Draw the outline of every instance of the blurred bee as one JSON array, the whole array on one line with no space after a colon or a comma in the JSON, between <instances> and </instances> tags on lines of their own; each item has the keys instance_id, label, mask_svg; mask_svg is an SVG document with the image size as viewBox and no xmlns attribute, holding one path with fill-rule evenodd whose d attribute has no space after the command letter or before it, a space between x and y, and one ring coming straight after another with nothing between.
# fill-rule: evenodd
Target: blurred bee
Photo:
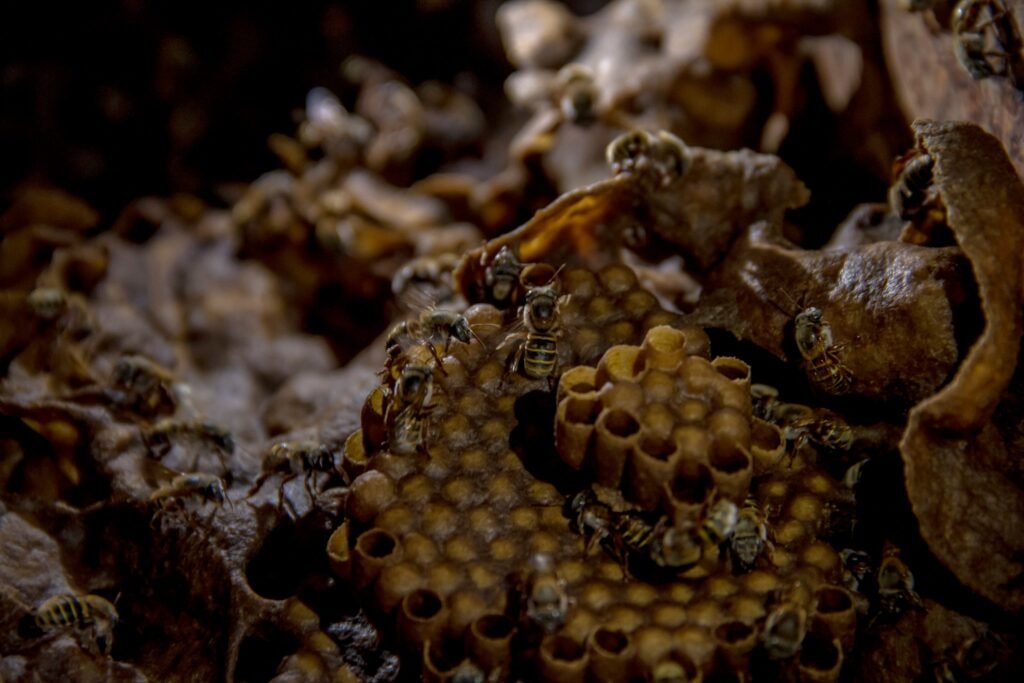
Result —
<instances>
[{"instance_id":1,"label":"blurred bee","mask_svg":"<svg viewBox=\"0 0 1024 683\"><path fill-rule=\"evenodd\" d=\"M560 333L560 324L558 306L559 296L554 286L548 285L527 288L525 305L523 306L522 323L525 327L525 331L510 335L502 345L512 342L516 344L515 351L509 354L509 371L520 373L530 379L547 379L552 391L558 376L558 352L557 339Z\"/></svg>"},{"instance_id":2,"label":"blurred bee","mask_svg":"<svg viewBox=\"0 0 1024 683\"><path fill-rule=\"evenodd\" d=\"M490 263L485 269L484 280L488 301L500 308L515 304L519 294L520 282L519 277L524 266L517 257L513 249L505 244L498 252ZM487 257L485 251L481 258Z\"/></svg>"},{"instance_id":3,"label":"blurred bee","mask_svg":"<svg viewBox=\"0 0 1024 683\"><path fill-rule=\"evenodd\" d=\"M852 594L857 611L864 616L870 611L870 603L865 595L869 589L868 583L873 580L873 570L871 558L866 552L845 548L838 553L843 566L842 575L842 583Z\"/></svg>"},{"instance_id":4,"label":"blurred bee","mask_svg":"<svg viewBox=\"0 0 1024 683\"><path fill-rule=\"evenodd\" d=\"M410 299L427 299L438 303L450 301L454 298L455 293L451 275L461 258L455 254L449 253L436 256L414 258L405 264L395 275L392 280L392 291L397 300Z\"/></svg>"},{"instance_id":5,"label":"blurred bee","mask_svg":"<svg viewBox=\"0 0 1024 683\"><path fill-rule=\"evenodd\" d=\"M614 526L614 514L610 508L597 500L597 496L592 489L587 488L574 495L568 502L568 514L572 530L582 535L586 541L586 551L589 556L599 547L606 546L612 537Z\"/></svg>"},{"instance_id":6,"label":"blurred bee","mask_svg":"<svg viewBox=\"0 0 1024 683\"><path fill-rule=\"evenodd\" d=\"M313 441L286 441L273 444L263 461L262 472L246 496L253 496L273 474L285 474L278 487L278 513L287 501L284 492L285 484L304 474L304 487L312 502L316 497L311 486L312 481L317 473L337 474L341 472L336 468L334 458L330 450L321 443ZM292 516L297 516L296 511L291 507Z\"/></svg>"},{"instance_id":7,"label":"blurred bee","mask_svg":"<svg viewBox=\"0 0 1024 683\"><path fill-rule=\"evenodd\" d=\"M429 404L433 389L433 367L429 365L408 364L403 366L389 397L383 420L387 431L387 448L393 453L399 455L409 455L426 452L427 419L433 407Z\"/></svg>"},{"instance_id":8,"label":"blurred bee","mask_svg":"<svg viewBox=\"0 0 1024 683\"><path fill-rule=\"evenodd\" d=\"M669 524L667 517L663 517L656 526L650 549L650 558L659 567L676 571L685 571L698 564L704 556L704 543L695 525L682 528Z\"/></svg>"},{"instance_id":9,"label":"blurred bee","mask_svg":"<svg viewBox=\"0 0 1024 683\"><path fill-rule=\"evenodd\" d=\"M691 678L683 664L673 659L663 659L654 666L651 672L651 679L652 683L690 683Z\"/></svg>"},{"instance_id":10,"label":"blurred bee","mask_svg":"<svg viewBox=\"0 0 1024 683\"><path fill-rule=\"evenodd\" d=\"M812 383L831 394L843 394L849 390L852 379L849 371L841 361L837 352L843 347L834 343L831 326L823 320L822 311L814 306L800 311L795 320L795 334L796 344L803 359L806 372Z\"/></svg>"},{"instance_id":11,"label":"blurred bee","mask_svg":"<svg viewBox=\"0 0 1024 683\"><path fill-rule=\"evenodd\" d=\"M150 496L150 501L161 507L171 504L176 504L187 499L196 499L202 502L211 502L218 508L226 501L230 503L225 491L223 480L215 475L204 473L186 473L177 475L168 483L156 489Z\"/></svg>"},{"instance_id":12,"label":"blurred bee","mask_svg":"<svg viewBox=\"0 0 1024 683\"><path fill-rule=\"evenodd\" d=\"M1023 84L1017 82L1022 64L1021 41L1012 17L1001 0L961 0L954 8L951 25L954 36L954 51L956 58L973 79L978 80L999 75L1010 75L1018 87ZM993 59L997 61L998 66L993 64Z\"/></svg>"},{"instance_id":13,"label":"blurred bee","mask_svg":"<svg viewBox=\"0 0 1024 683\"><path fill-rule=\"evenodd\" d=\"M919 214L929 199L929 191L932 185L934 161L929 154L917 154L903 164L895 182L889 191L889 201L892 212L904 220L911 220Z\"/></svg>"},{"instance_id":14,"label":"blurred bee","mask_svg":"<svg viewBox=\"0 0 1024 683\"><path fill-rule=\"evenodd\" d=\"M538 628L545 634L551 634L558 630L566 621L572 602L566 591L566 583L556 570L551 556L543 553L537 553L530 559L530 569L520 589L522 598L521 615L525 617L529 625Z\"/></svg>"},{"instance_id":15,"label":"blurred bee","mask_svg":"<svg viewBox=\"0 0 1024 683\"><path fill-rule=\"evenodd\" d=\"M898 548L889 544L883 552L883 557L878 570L877 580L878 602L878 616L890 617L899 615L909 608L924 609L920 598L914 590L914 577L911 571L900 558Z\"/></svg>"},{"instance_id":16,"label":"blurred bee","mask_svg":"<svg viewBox=\"0 0 1024 683\"><path fill-rule=\"evenodd\" d=\"M127 354L120 358L113 369L111 381L114 389L124 393L119 403L145 416L153 415L163 412L173 413L178 403L178 395L175 387L176 379L168 369L141 355Z\"/></svg>"},{"instance_id":17,"label":"blurred bee","mask_svg":"<svg viewBox=\"0 0 1024 683\"><path fill-rule=\"evenodd\" d=\"M464 660L457 667L448 680L452 683L487 683L491 679L477 665L468 660Z\"/></svg>"},{"instance_id":18,"label":"blurred bee","mask_svg":"<svg viewBox=\"0 0 1024 683\"><path fill-rule=\"evenodd\" d=\"M34 623L42 632L47 633L69 629L73 627L80 630L92 626L95 638L95 643L101 654L108 655L113 645L113 629L119 618L116 608L112 603L97 595L76 596L71 594L59 594L48 599L37 608L34 614Z\"/></svg>"},{"instance_id":19,"label":"blurred bee","mask_svg":"<svg viewBox=\"0 0 1024 683\"><path fill-rule=\"evenodd\" d=\"M597 113L596 108L599 95L596 89L593 72L589 68L577 63L571 63L559 70L555 80L555 88L558 95L558 104L561 111L566 120L576 125L584 127L589 126L597 120Z\"/></svg>"},{"instance_id":20,"label":"blurred bee","mask_svg":"<svg viewBox=\"0 0 1024 683\"><path fill-rule=\"evenodd\" d=\"M208 422L197 420L181 420L165 418L142 432L144 442L151 458L161 459L171 450L174 440L180 438L192 438L212 446L223 468L228 471L229 467L226 457L235 452L235 443L232 435L221 427Z\"/></svg>"},{"instance_id":21,"label":"blurred bee","mask_svg":"<svg viewBox=\"0 0 1024 683\"><path fill-rule=\"evenodd\" d=\"M42 320L54 320L63 314L68 308L70 301L68 293L61 289L54 287L38 287L30 292L25 299L34 314Z\"/></svg>"},{"instance_id":22,"label":"blurred bee","mask_svg":"<svg viewBox=\"0 0 1024 683\"><path fill-rule=\"evenodd\" d=\"M683 176L688 170L692 162L691 152L682 140L667 131L661 131L655 135L643 130L636 130L621 135L613 140L606 149L606 159L614 177L624 173L636 174L646 184L656 190L665 187Z\"/></svg>"},{"instance_id":23,"label":"blurred bee","mask_svg":"<svg viewBox=\"0 0 1024 683\"><path fill-rule=\"evenodd\" d=\"M854 491L859 483L863 473L863 469L870 459L864 459L854 464L847 469L843 477L843 483L849 490Z\"/></svg>"},{"instance_id":24,"label":"blurred bee","mask_svg":"<svg viewBox=\"0 0 1024 683\"><path fill-rule=\"evenodd\" d=\"M615 515L611 540L614 551L621 561L625 561L630 553L637 555L650 555L649 549L655 537L656 531L656 525L652 525L643 515L637 512L629 511Z\"/></svg>"},{"instance_id":25,"label":"blurred bee","mask_svg":"<svg viewBox=\"0 0 1024 683\"><path fill-rule=\"evenodd\" d=\"M730 549L734 558L742 568L747 569L752 567L768 543L768 536L767 527L764 516L756 502L752 497L748 497L739 511L738 516L731 539Z\"/></svg>"},{"instance_id":26,"label":"blurred bee","mask_svg":"<svg viewBox=\"0 0 1024 683\"><path fill-rule=\"evenodd\" d=\"M785 599L782 603L773 608L766 618L761 637L765 651L769 658L777 660L791 658L799 651L807 630L807 611L801 604Z\"/></svg>"},{"instance_id":27,"label":"blurred bee","mask_svg":"<svg viewBox=\"0 0 1024 683\"><path fill-rule=\"evenodd\" d=\"M739 509L733 502L720 497L710 508L705 516L703 521L699 528L701 536L706 543L713 546L719 546L731 538L734 533L739 520Z\"/></svg>"},{"instance_id":28,"label":"blurred bee","mask_svg":"<svg viewBox=\"0 0 1024 683\"><path fill-rule=\"evenodd\" d=\"M404 353L415 346L423 344L431 351L439 369L444 372L441 356L438 352L438 346L443 347L443 353L447 354L452 338L467 344L474 340L481 341L464 316L455 312L428 306L416 319L402 321L393 327L385 343L386 352L389 358L388 367L394 367Z\"/></svg>"}]
</instances>

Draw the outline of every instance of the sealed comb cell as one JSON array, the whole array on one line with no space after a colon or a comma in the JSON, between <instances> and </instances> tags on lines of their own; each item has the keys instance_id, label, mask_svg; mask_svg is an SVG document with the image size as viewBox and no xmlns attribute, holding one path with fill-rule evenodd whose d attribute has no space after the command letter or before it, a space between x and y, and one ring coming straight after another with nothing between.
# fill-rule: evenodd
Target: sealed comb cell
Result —
<instances>
[{"instance_id":1,"label":"sealed comb cell","mask_svg":"<svg viewBox=\"0 0 1024 683\"><path fill-rule=\"evenodd\" d=\"M706 338L700 331L661 326L649 330L640 346L612 346L598 362L592 383L584 382L585 388L595 387L602 408L594 421L594 438L590 441L579 419L594 410L592 403L581 404L568 385L562 389L556 420L556 447L564 462L578 470L588 461L593 463L588 470L598 484L621 489L628 499L649 511L668 503L663 489L684 463L699 464L710 470L713 483L723 496L740 502L746 494L753 473L751 407L749 388L750 367L740 359L724 357L708 361ZM770 427L763 426L759 432L758 455L765 459L773 457L782 444ZM590 372L572 368L569 376L590 379Z\"/></svg>"}]
</instances>

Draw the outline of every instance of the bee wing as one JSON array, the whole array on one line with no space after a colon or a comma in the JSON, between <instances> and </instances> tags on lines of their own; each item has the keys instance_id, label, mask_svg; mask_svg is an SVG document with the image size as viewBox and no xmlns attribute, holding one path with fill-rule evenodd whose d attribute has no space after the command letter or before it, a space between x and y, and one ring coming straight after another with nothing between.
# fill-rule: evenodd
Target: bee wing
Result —
<instances>
[{"instance_id":1,"label":"bee wing","mask_svg":"<svg viewBox=\"0 0 1024 683\"><path fill-rule=\"evenodd\" d=\"M168 483L181 473L165 466L155 459L146 457L141 460L142 464L142 473L144 481L151 486L157 488Z\"/></svg>"},{"instance_id":2,"label":"bee wing","mask_svg":"<svg viewBox=\"0 0 1024 683\"><path fill-rule=\"evenodd\" d=\"M518 319L510 325L504 339L496 348L497 349L503 348L524 337L527 332L527 328L522 319Z\"/></svg>"},{"instance_id":3,"label":"bee wing","mask_svg":"<svg viewBox=\"0 0 1024 683\"><path fill-rule=\"evenodd\" d=\"M417 317L425 311L436 308L438 302L436 298L423 289L416 287L409 287L401 296L396 298L396 302L400 311L404 314L411 317Z\"/></svg>"}]
</instances>

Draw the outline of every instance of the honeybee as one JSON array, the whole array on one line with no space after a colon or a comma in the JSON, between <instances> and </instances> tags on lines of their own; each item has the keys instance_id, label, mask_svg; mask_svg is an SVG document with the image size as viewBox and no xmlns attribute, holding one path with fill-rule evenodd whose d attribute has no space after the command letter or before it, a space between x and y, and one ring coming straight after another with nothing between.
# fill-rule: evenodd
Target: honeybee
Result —
<instances>
[{"instance_id":1,"label":"honeybee","mask_svg":"<svg viewBox=\"0 0 1024 683\"><path fill-rule=\"evenodd\" d=\"M640 555L649 555L649 548L655 538L656 526L649 523L643 515L636 512L628 511L615 516L613 527L612 544L619 558L625 560L628 553Z\"/></svg>"},{"instance_id":2,"label":"honeybee","mask_svg":"<svg viewBox=\"0 0 1024 683\"><path fill-rule=\"evenodd\" d=\"M665 187L684 175L688 170L692 162L691 152L682 140L667 131L660 131L655 135L643 130L636 130L621 135L612 141L606 149L606 159L614 177L624 173L635 174L645 183L656 189Z\"/></svg>"},{"instance_id":3,"label":"honeybee","mask_svg":"<svg viewBox=\"0 0 1024 683\"><path fill-rule=\"evenodd\" d=\"M554 286L548 285L527 288L525 305L523 306L522 323L527 330L512 335L503 343L516 342L515 351L510 354L508 365L510 371L520 373L530 379L547 379L550 387L553 391L558 375L558 352L557 339L560 333L560 326L558 306L559 296Z\"/></svg>"},{"instance_id":4,"label":"honeybee","mask_svg":"<svg viewBox=\"0 0 1024 683\"><path fill-rule=\"evenodd\" d=\"M310 485L317 473L337 474L341 471L336 468L334 458L329 448L321 443L313 441L285 441L272 445L263 462L262 472L247 494L249 498L258 491L269 477L275 474L285 474L278 487L278 512L287 500L283 493L286 484L299 476L304 474L304 487L311 500L315 500L316 496ZM292 507L291 511L294 516L296 511Z\"/></svg>"},{"instance_id":5,"label":"honeybee","mask_svg":"<svg viewBox=\"0 0 1024 683\"><path fill-rule=\"evenodd\" d=\"M429 403L433 389L433 367L428 365L406 364L402 368L390 396L384 415L384 421L387 432L387 447L392 453L400 455L409 455L426 450L427 418L432 407Z\"/></svg>"},{"instance_id":6,"label":"honeybee","mask_svg":"<svg viewBox=\"0 0 1024 683\"><path fill-rule=\"evenodd\" d=\"M165 418L149 428L142 430L143 441L151 457L161 460L171 449L173 440L177 438L193 438L202 443L206 443L212 446L222 466L227 470L228 464L225 456L235 453L235 443L232 435L222 428L212 423L199 420L179 420L171 418Z\"/></svg>"},{"instance_id":7,"label":"honeybee","mask_svg":"<svg viewBox=\"0 0 1024 683\"><path fill-rule=\"evenodd\" d=\"M954 36L954 52L959 62L974 80L978 80L999 75L1009 75L1016 79L1021 63L1021 41L1011 16L1000 0L961 0L954 8L951 25ZM992 58L998 61L998 67L993 65Z\"/></svg>"},{"instance_id":8,"label":"honeybee","mask_svg":"<svg viewBox=\"0 0 1024 683\"><path fill-rule=\"evenodd\" d=\"M400 322L393 327L385 343L385 347L389 358L389 366L394 365L403 354L411 348L422 343L430 350L439 368L443 371L441 356L438 352L438 347L442 346L444 354L448 352L452 338L467 344L474 340L481 341L464 316L455 312L432 307L428 307L422 311L418 318Z\"/></svg>"},{"instance_id":9,"label":"honeybee","mask_svg":"<svg viewBox=\"0 0 1024 683\"><path fill-rule=\"evenodd\" d=\"M909 608L924 609L920 598L914 590L915 583L913 574L899 556L899 549L889 544L884 551L882 560L879 566L877 578L878 602L879 616L897 616Z\"/></svg>"},{"instance_id":10,"label":"honeybee","mask_svg":"<svg viewBox=\"0 0 1024 683\"><path fill-rule=\"evenodd\" d=\"M838 352L843 346L834 344L831 326L823 320L823 312L815 307L809 307L800 312L795 318L795 336L797 347L803 359L805 370L812 383L831 394L843 394L849 390L852 380L850 372L840 360Z\"/></svg>"},{"instance_id":11,"label":"honeybee","mask_svg":"<svg viewBox=\"0 0 1024 683\"><path fill-rule=\"evenodd\" d=\"M108 655L113 645L113 629L119 618L116 608L111 602L97 595L76 596L72 594L59 594L48 599L37 608L34 614L34 623L44 634L73 627L80 630L91 626L93 630L94 641L101 654Z\"/></svg>"},{"instance_id":12,"label":"honeybee","mask_svg":"<svg viewBox=\"0 0 1024 683\"><path fill-rule=\"evenodd\" d=\"M752 567L768 543L768 534L764 516L756 502L752 497L748 497L739 511L738 516L731 539L730 547L733 556L742 568L747 569Z\"/></svg>"},{"instance_id":13,"label":"honeybee","mask_svg":"<svg viewBox=\"0 0 1024 683\"><path fill-rule=\"evenodd\" d=\"M572 602L566 591L566 583L556 570L551 556L543 553L537 553L530 560L530 570L522 588L523 603L521 611L530 624L538 628L545 634L551 634L558 630L566 621Z\"/></svg>"},{"instance_id":14,"label":"honeybee","mask_svg":"<svg viewBox=\"0 0 1024 683\"><path fill-rule=\"evenodd\" d=\"M794 656L799 651L807 629L807 611L800 603L786 600L779 604L767 616L762 633L762 640L765 651L770 659L787 659Z\"/></svg>"},{"instance_id":15,"label":"honeybee","mask_svg":"<svg viewBox=\"0 0 1024 683\"><path fill-rule=\"evenodd\" d=\"M499 308L515 303L518 296L520 283L519 279L523 266L510 246L504 245L498 252L490 263L485 267L484 282L489 301ZM487 256L485 251L482 258Z\"/></svg>"},{"instance_id":16,"label":"honeybee","mask_svg":"<svg viewBox=\"0 0 1024 683\"><path fill-rule=\"evenodd\" d=\"M204 473L184 473L176 476L168 483L156 489L150 496L150 501L163 508L169 503L175 503L188 499L197 499L202 502L211 502L218 508L226 501L231 503L226 493L223 480L215 475Z\"/></svg>"}]
</instances>

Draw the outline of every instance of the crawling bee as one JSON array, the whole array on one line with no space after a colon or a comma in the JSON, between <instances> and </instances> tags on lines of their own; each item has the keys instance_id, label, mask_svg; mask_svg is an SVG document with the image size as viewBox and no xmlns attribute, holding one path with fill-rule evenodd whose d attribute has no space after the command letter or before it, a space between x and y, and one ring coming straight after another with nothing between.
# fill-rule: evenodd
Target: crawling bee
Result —
<instances>
[{"instance_id":1,"label":"crawling bee","mask_svg":"<svg viewBox=\"0 0 1024 683\"><path fill-rule=\"evenodd\" d=\"M387 448L393 453L400 455L409 455L426 450L427 418L432 407L429 403L433 389L433 367L428 365L408 364L403 366L390 396L384 415L384 421L387 432Z\"/></svg>"},{"instance_id":2,"label":"crawling bee","mask_svg":"<svg viewBox=\"0 0 1024 683\"><path fill-rule=\"evenodd\" d=\"M141 355L128 354L121 357L116 363L112 373L111 381L114 389L124 393L120 403L144 415L152 415L162 412L174 412L178 400L175 385L176 379L169 370L155 362Z\"/></svg>"},{"instance_id":3,"label":"crawling bee","mask_svg":"<svg viewBox=\"0 0 1024 683\"><path fill-rule=\"evenodd\" d=\"M570 526L574 532L581 534L586 540L586 551L589 556L599 547L606 545L611 539L614 526L614 514L609 507L599 502L593 490L588 488L581 491L571 498L568 504L568 515L570 519Z\"/></svg>"},{"instance_id":4,"label":"crawling bee","mask_svg":"<svg viewBox=\"0 0 1024 683\"><path fill-rule=\"evenodd\" d=\"M422 343L430 350L439 368L444 371L438 347L443 347L443 353L447 354L452 338L467 344L474 340L481 341L464 316L455 312L428 306L416 319L403 321L393 326L384 345L389 358L389 365L393 366L403 354L411 348Z\"/></svg>"},{"instance_id":5,"label":"crawling bee","mask_svg":"<svg viewBox=\"0 0 1024 683\"><path fill-rule=\"evenodd\" d=\"M108 655L113 645L113 628L117 624L119 617L115 606L107 600L97 595L76 596L71 594L59 594L48 599L37 608L34 614L34 623L44 634L73 627L81 630L91 626L95 637L95 643L102 654Z\"/></svg>"},{"instance_id":6,"label":"crawling bee","mask_svg":"<svg viewBox=\"0 0 1024 683\"><path fill-rule=\"evenodd\" d=\"M519 279L523 266L517 257L513 249L506 244L498 252L490 263L485 267L484 282L489 301L498 307L502 307L515 304L519 291ZM485 251L482 258L487 256Z\"/></svg>"},{"instance_id":7,"label":"crawling bee","mask_svg":"<svg viewBox=\"0 0 1024 683\"><path fill-rule=\"evenodd\" d=\"M553 560L550 555L540 553L533 556L530 562L531 568L521 589L523 602L521 612L530 624L547 634L553 633L565 623L571 604L571 600L566 591L566 584L555 568Z\"/></svg>"},{"instance_id":8,"label":"crawling bee","mask_svg":"<svg viewBox=\"0 0 1024 683\"><path fill-rule=\"evenodd\" d=\"M558 375L558 354L557 339L560 333L558 302L559 296L554 286L548 285L527 288L525 304L523 308L522 322L527 331L512 335L503 343L516 342L515 351L509 355L509 371L518 372L530 379L547 379L553 391Z\"/></svg>"},{"instance_id":9,"label":"crawling bee","mask_svg":"<svg viewBox=\"0 0 1024 683\"><path fill-rule=\"evenodd\" d=\"M615 516L613 524L612 545L616 554L623 561L627 558L629 553L640 555L649 555L649 548L655 538L656 526L651 524L641 513L629 511Z\"/></svg>"},{"instance_id":10,"label":"crawling bee","mask_svg":"<svg viewBox=\"0 0 1024 683\"><path fill-rule=\"evenodd\" d=\"M798 349L803 358L805 369L809 378L814 384L830 394L843 394L849 390L852 379L849 371L841 361L837 352L843 347L834 343L831 326L823 320L822 311L814 306L800 311L795 320L795 336Z\"/></svg>"},{"instance_id":11,"label":"crawling bee","mask_svg":"<svg viewBox=\"0 0 1024 683\"><path fill-rule=\"evenodd\" d=\"M226 501L230 502L226 494L223 480L215 475L204 473L187 473L177 475L168 483L156 489L150 496L150 501L155 503L162 508L170 503L174 504L190 498L212 503L218 508Z\"/></svg>"},{"instance_id":12,"label":"crawling bee","mask_svg":"<svg viewBox=\"0 0 1024 683\"><path fill-rule=\"evenodd\" d=\"M1000 75L1010 75L1016 82L1021 66L1021 42L1011 15L1000 0L961 0L954 9L951 25L954 36L954 52L959 62L973 79L977 80ZM998 62L998 67L993 64L993 59ZM1014 82L1019 87L1020 83Z\"/></svg>"},{"instance_id":13,"label":"crawling bee","mask_svg":"<svg viewBox=\"0 0 1024 683\"><path fill-rule=\"evenodd\" d=\"M235 443L231 434L215 424L199 420L180 420L165 418L142 432L143 439L150 456L156 459L162 459L171 449L173 440L177 438L193 438L200 442L211 445L223 467L228 470L228 464L225 456L233 454L235 450Z\"/></svg>"},{"instance_id":14,"label":"crawling bee","mask_svg":"<svg viewBox=\"0 0 1024 683\"><path fill-rule=\"evenodd\" d=\"M884 550L882 560L879 566L877 578L878 602L878 616L897 616L909 608L924 609L920 598L914 590L914 577L911 571L900 558L898 548L890 545Z\"/></svg>"},{"instance_id":15,"label":"crawling bee","mask_svg":"<svg viewBox=\"0 0 1024 683\"><path fill-rule=\"evenodd\" d=\"M718 546L730 539L735 531L739 518L739 509L733 502L724 498L720 498L712 504L699 528L702 539L709 545Z\"/></svg>"},{"instance_id":16,"label":"crawling bee","mask_svg":"<svg viewBox=\"0 0 1024 683\"><path fill-rule=\"evenodd\" d=\"M272 445L263 462L262 472L246 496L253 496L262 486L268 478L274 474L285 474L278 487L278 512L286 501L284 489L286 483L304 474L304 488L312 501L316 497L310 485L317 472L332 474L338 473L332 453L324 444L313 441L286 441Z\"/></svg>"},{"instance_id":17,"label":"crawling bee","mask_svg":"<svg viewBox=\"0 0 1024 683\"><path fill-rule=\"evenodd\" d=\"M797 602L786 600L774 608L767 616L762 633L762 640L765 651L770 659L787 659L794 656L799 651L807 629L807 610Z\"/></svg>"},{"instance_id":18,"label":"crawling bee","mask_svg":"<svg viewBox=\"0 0 1024 683\"><path fill-rule=\"evenodd\" d=\"M767 528L763 514L753 497L748 497L739 511L731 540L730 548L735 559L744 570L752 567L768 543Z\"/></svg>"},{"instance_id":19,"label":"crawling bee","mask_svg":"<svg viewBox=\"0 0 1024 683\"><path fill-rule=\"evenodd\" d=\"M667 131L661 131L655 135L643 130L637 130L621 135L612 141L606 149L606 159L614 177L623 173L637 174L646 183L657 189L665 187L684 175L692 163L691 152L682 140Z\"/></svg>"},{"instance_id":20,"label":"crawling bee","mask_svg":"<svg viewBox=\"0 0 1024 683\"><path fill-rule=\"evenodd\" d=\"M889 201L892 211L903 220L911 220L920 213L929 198L929 191L932 185L934 161L929 154L918 154L905 163L896 180L889 192Z\"/></svg>"}]
</instances>

